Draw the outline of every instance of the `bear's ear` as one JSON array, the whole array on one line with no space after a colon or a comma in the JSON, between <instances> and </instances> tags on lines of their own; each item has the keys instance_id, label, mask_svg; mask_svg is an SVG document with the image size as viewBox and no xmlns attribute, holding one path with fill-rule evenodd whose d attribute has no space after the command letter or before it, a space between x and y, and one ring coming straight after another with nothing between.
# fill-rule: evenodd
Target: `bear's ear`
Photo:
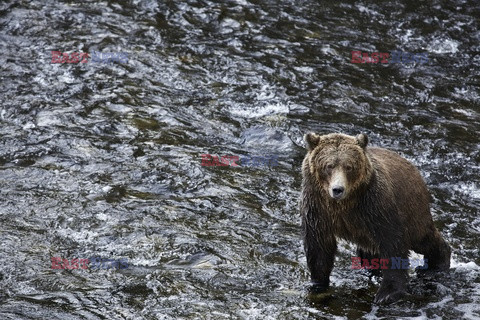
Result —
<instances>
[{"instance_id":1,"label":"bear's ear","mask_svg":"<svg viewBox=\"0 0 480 320\"><path fill-rule=\"evenodd\" d=\"M366 147L368 143L368 139L367 135L362 133L362 134L357 135L356 138L357 142L360 147L364 148Z\"/></svg>"},{"instance_id":2,"label":"bear's ear","mask_svg":"<svg viewBox=\"0 0 480 320\"><path fill-rule=\"evenodd\" d=\"M321 137L316 134L311 132L304 135L304 139L306 143L307 149L309 151L311 151L318 145L320 138Z\"/></svg>"}]
</instances>

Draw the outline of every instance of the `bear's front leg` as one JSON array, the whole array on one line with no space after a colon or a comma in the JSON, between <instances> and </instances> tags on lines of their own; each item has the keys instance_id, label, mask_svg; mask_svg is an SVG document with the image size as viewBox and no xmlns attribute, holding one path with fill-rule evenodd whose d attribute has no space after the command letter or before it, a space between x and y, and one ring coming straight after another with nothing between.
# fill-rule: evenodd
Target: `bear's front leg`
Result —
<instances>
[{"instance_id":1,"label":"bear's front leg","mask_svg":"<svg viewBox=\"0 0 480 320\"><path fill-rule=\"evenodd\" d=\"M329 285L329 277L333 267L334 259L337 247L335 237L327 231L312 228L312 223L304 220L303 222L304 234L304 247L307 260L307 264L311 274L312 287L312 291L317 292L325 290ZM314 225L318 226L318 224L313 224Z\"/></svg>"},{"instance_id":2,"label":"bear's front leg","mask_svg":"<svg viewBox=\"0 0 480 320\"><path fill-rule=\"evenodd\" d=\"M383 270L383 279L379 289L375 296L374 303L381 304L387 304L392 303L398 300L405 295L406 291L406 285L408 277L407 270L405 269L391 269L391 263L389 269Z\"/></svg>"}]
</instances>

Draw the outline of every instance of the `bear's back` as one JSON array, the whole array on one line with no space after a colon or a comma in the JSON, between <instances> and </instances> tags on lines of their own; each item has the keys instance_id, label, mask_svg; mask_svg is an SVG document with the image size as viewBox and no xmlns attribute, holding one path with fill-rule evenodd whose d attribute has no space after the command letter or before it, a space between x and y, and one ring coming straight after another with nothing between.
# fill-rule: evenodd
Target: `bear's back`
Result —
<instances>
[{"instance_id":1,"label":"bear's back","mask_svg":"<svg viewBox=\"0 0 480 320\"><path fill-rule=\"evenodd\" d=\"M411 224L415 221L424 221L426 215L431 218L429 206L430 200L430 196L426 184L419 171L412 163L395 152L383 148L373 147L368 147L367 152L378 178L382 184L388 186L394 197L396 205L402 218L406 220L410 221L410 225L424 225L422 224Z\"/></svg>"}]
</instances>

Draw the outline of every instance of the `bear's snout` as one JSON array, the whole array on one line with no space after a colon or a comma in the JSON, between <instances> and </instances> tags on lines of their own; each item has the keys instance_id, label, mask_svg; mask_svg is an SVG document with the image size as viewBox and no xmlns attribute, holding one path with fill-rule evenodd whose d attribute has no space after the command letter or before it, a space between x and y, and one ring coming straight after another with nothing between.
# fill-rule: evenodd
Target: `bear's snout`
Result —
<instances>
[{"instance_id":1,"label":"bear's snout","mask_svg":"<svg viewBox=\"0 0 480 320\"><path fill-rule=\"evenodd\" d=\"M329 188L329 195L333 198L337 200L339 200L343 199L346 195L346 178L344 172L341 170L335 170L332 175L332 176Z\"/></svg>"},{"instance_id":2,"label":"bear's snout","mask_svg":"<svg viewBox=\"0 0 480 320\"><path fill-rule=\"evenodd\" d=\"M332 190L332 194L334 198L338 199L342 197L344 192L344 187L338 186L337 187L333 187Z\"/></svg>"}]
</instances>

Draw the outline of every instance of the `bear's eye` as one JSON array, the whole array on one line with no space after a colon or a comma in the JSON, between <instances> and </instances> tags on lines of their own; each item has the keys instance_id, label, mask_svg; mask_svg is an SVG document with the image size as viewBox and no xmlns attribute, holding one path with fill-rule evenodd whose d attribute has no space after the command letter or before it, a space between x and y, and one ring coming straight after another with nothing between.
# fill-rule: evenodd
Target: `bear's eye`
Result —
<instances>
[{"instance_id":1,"label":"bear's eye","mask_svg":"<svg viewBox=\"0 0 480 320\"><path fill-rule=\"evenodd\" d=\"M326 170L329 171L333 170L334 167L333 164L327 164L326 166Z\"/></svg>"},{"instance_id":2,"label":"bear's eye","mask_svg":"<svg viewBox=\"0 0 480 320\"><path fill-rule=\"evenodd\" d=\"M345 169L347 172L351 172L353 169L354 168L350 165L346 165Z\"/></svg>"}]
</instances>

